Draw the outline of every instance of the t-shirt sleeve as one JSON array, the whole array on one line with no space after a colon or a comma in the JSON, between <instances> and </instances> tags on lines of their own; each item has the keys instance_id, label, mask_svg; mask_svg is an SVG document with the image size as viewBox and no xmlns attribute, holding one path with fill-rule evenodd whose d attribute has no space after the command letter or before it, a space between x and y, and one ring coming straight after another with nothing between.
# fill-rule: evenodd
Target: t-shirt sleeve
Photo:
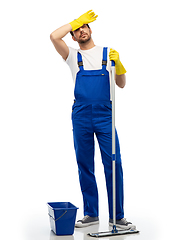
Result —
<instances>
[{"instance_id":1,"label":"t-shirt sleeve","mask_svg":"<svg viewBox=\"0 0 178 240\"><path fill-rule=\"evenodd\" d=\"M71 47L69 47L69 54L65 62L67 63L71 71L73 78L74 80L75 78L76 72L78 71L77 58L77 49L75 49Z\"/></svg>"},{"instance_id":2,"label":"t-shirt sleeve","mask_svg":"<svg viewBox=\"0 0 178 240\"><path fill-rule=\"evenodd\" d=\"M66 62L69 66L70 68L71 66L72 65L75 60L76 62L76 54L77 50L73 48L69 47L69 54L66 60Z\"/></svg>"}]
</instances>

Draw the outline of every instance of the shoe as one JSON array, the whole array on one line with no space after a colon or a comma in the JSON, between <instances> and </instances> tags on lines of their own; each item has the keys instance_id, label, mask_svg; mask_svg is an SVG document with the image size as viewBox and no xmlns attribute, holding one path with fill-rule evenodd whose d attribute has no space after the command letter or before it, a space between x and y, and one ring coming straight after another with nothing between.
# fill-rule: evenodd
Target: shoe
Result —
<instances>
[{"instance_id":1,"label":"shoe","mask_svg":"<svg viewBox=\"0 0 178 240\"><path fill-rule=\"evenodd\" d=\"M76 224L75 223L75 227L79 228L86 227L92 225L98 224L99 222L99 218L97 217L91 217L87 215L81 220L78 220Z\"/></svg>"},{"instance_id":2,"label":"shoe","mask_svg":"<svg viewBox=\"0 0 178 240\"><path fill-rule=\"evenodd\" d=\"M119 228L123 230L123 229L127 230L128 229L136 230L136 226L131 223L132 222L127 222L126 218L123 218L119 220L116 220L116 228ZM113 226L113 219L109 219L109 225L112 226Z\"/></svg>"}]
</instances>

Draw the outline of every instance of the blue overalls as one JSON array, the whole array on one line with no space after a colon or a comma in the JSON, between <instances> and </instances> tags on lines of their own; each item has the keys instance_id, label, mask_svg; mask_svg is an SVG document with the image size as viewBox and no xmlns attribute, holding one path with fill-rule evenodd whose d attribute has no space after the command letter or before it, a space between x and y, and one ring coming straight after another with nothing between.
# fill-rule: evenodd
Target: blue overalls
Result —
<instances>
[{"instance_id":1,"label":"blue overalls","mask_svg":"<svg viewBox=\"0 0 178 240\"><path fill-rule=\"evenodd\" d=\"M76 76L76 80L74 92L75 98L72 114L74 144L78 168L81 190L83 195L84 209L84 216L87 215L94 217L98 217L98 192L94 172L94 134L95 134L99 144L105 175L108 198L109 210L109 217L113 219L112 200L112 108L110 98L110 88L109 73L106 69L107 61L107 48L103 48L103 59L101 65L103 69L97 70L84 70L84 68L81 54L78 51L78 61L79 71ZM119 140L116 131L116 219L120 219L124 217L123 204L123 175L120 151Z\"/></svg>"}]
</instances>

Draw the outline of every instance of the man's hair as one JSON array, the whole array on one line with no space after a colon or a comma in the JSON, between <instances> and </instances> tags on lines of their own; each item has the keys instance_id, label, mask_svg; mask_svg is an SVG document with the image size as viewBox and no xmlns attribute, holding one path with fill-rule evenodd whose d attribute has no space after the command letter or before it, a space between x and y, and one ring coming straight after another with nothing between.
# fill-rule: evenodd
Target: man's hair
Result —
<instances>
[{"instance_id":1,"label":"man's hair","mask_svg":"<svg viewBox=\"0 0 178 240\"><path fill-rule=\"evenodd\" d=\"M73 37L74 35L73 31L70 31L70 33ZM89 29L90 29L90 26L87 24L86 24Z\"/></svg>"}]
</instances>

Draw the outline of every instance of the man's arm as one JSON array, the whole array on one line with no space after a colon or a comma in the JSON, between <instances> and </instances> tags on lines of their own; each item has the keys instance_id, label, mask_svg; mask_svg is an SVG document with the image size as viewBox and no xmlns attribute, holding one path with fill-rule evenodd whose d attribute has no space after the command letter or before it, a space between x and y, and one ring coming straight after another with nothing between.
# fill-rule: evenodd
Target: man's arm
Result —
<instances>
[{"instance_id":1,"label":"man's arm","mask_svg":"<svg viewBox=\"0 0 178 240\"><path fill-rule=\"evenodd\" d=\"M125 87L126 82L126 78L125 74L119 75L116 74L116 79L115 77L116 84L118 87L123 88Z\"/></svg>"},{"instance_id":2,"label":"man's arm","mask_svg":"<svg viewBox=\"0 0 178 240\"><path fill-rule=\"evenodd\" d=\"M119 54L116 50L110 49L109 56L110 60L113 60L115 62L115 66L116 72L115 77L116 85L120 87L120 88L124 88L126 83L126 77L125 75L126 71L119 58Z\"/></svg>"},{"instance_id":3,"label":"man's arm","mask_svg":"<svg viewBox=\"0 0 178 240\"><path fill-rule=\"evenodd\" d=\"M79 18L59 28L50 34L50 38L54 45L58 53L62 56L64 60L66 60L69 54L69 49L65 42L61 39L65 36L71 31L73 31L84 25L89 23L95 21L98 16L99 15L95 15L95 13L91 10L89 10L89 11L80 16Z\"/></svg>"},{"instance_id":4,"label":"man's arm","mask_svg":"<svg viewBox=\"0 0 178 240\"><path fill-rule=\"evenodd\" d=\"M61 39L64 37L71 31L72 31L72 26L69 24L67 24L59 28L50 34L50 38L52 42L58 53L62 56L64 60L66 60L69 54L69 49L65 42Z\"/></svg>"}]
</instances>

